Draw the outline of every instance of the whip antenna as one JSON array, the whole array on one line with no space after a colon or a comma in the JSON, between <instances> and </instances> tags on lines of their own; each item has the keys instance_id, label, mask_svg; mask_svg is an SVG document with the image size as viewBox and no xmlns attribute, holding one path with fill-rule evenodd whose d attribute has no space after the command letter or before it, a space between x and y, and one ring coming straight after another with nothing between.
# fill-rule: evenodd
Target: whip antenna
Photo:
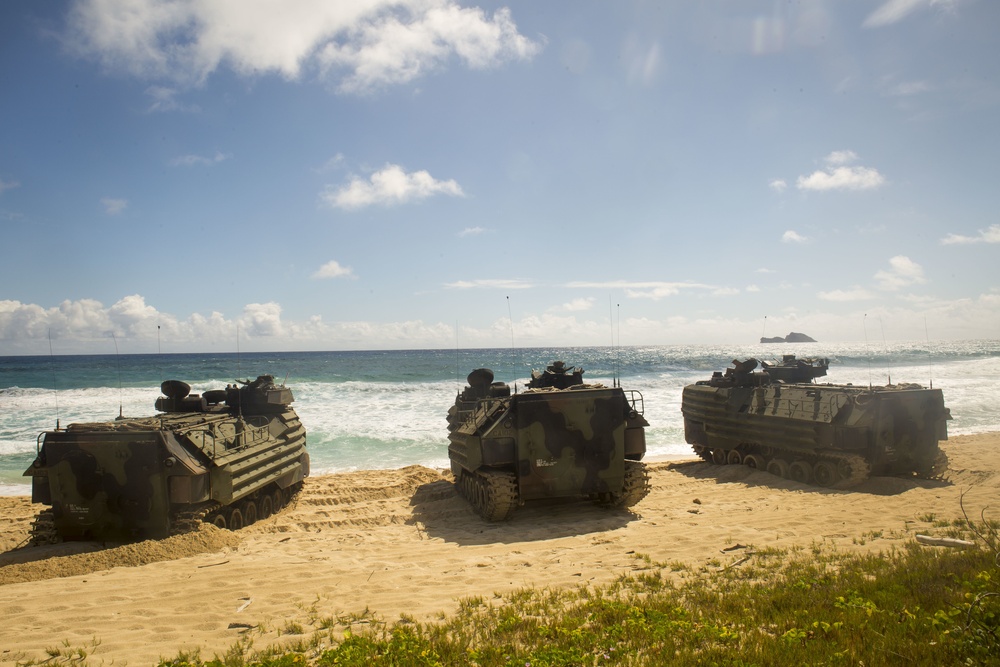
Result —
<instances>
[{"instance_id":1,"label":"whip antenna","mask_svg":"<svg viewBox=\"0 0 1000 667\"><path fill-rule=\"evenodd\" d=\"M241 363L240 352L240 340L239 325L237 322L236 331L236 347L237 359L238 371L237 376L242 377Z\"/></svg>"},{"instance_id":2,"label":"whip antenna","mask_svg":"<svg viewBox=\"0 0 1000 667\"><path fill-rule=\"evenodd\" d=\"M891 379L891 375L889 365L889 357L886 339L885 336L884 327L881 316L879 318L880 324L883 340L883 347L887 357L886 361L887 367L887 372L888 386L892 385Z\"/></svg>"},{"instance_id":3,"label":"whip antenna","mask_svg":"<svg viewBox=\"0 0 1000 667\"><path fill-rule=\"evenodd\" d=\"M118 379L120 403L119 419L123 419L122 381L121 379L120 360L116 337L112 330L112 336L114 343L116 355L116 364Z\"/></svg>"},{"instance_id":4,"label":"whip antenna","mask_svg":"<svg viewBox=\"0 0 1000 667\"><path fill-rule=\"evenodd\" d=\"M868 345L867 332L866 327L866 323L867 313L865 313L863 319L863 329L864 333L865 347L866 354L868 361L869 381L869 385L870 391L872 388L871 363L871 356Z\"/></svg>"},{"instance_id":5,"label":"whip antenna","mask_svg":"<svg viewBox=\"0 0 1000 667\"><path fill-rule=\"evenodd\" d=\"M237 358L238 372L237 377L241 379L242 375L240 354L239 325L237 322L236 329L236 344ZM239 397L238 402L238 409L239 417L242 418L242 390L238 394Z\"/></svg>"},{"instance_id":6,"label":"whip antenna","mask_svg":"<svg viewBox=\"0 0 1000 667\"><path fill-rule=\"evenodd\" d=\"M53 387L53 392L57 419L56 430L58 431L60 426L58 396L57 381L53 351L52 348L51 329L48 329L48 340L50 352L50 360L52 363Z\"/></svg>"},{"instance_id":7,"label":"whip antenna","mask_svg":"<svg viewBox=\"0 0 1000 667\"><path fill-rule=\"evenodd\" d=\"M621 364L620 355L621 347L620 324L620 304L616 304L617 308L618 318L617 325L618 323L618 346L616 350L616 386L621 386L620 379Z\"/></svg>"},{"instance_id":8,"label":"whip antenna","mask_svg":"<svg viewBox=\"0 0 1000 667\"><path fill-rule=\"evenodd\" d=\"M516 368L516 364L514 362L515 353L514 332L509 295L506 299L508 307L508 314L511 337L511 360L512 368ZM517 393L516 370L514 372L514 393Z\"/></svg>"},{"instance_id":9,"label":"whip antenna","mask_svg":"<svg viewBox=\"0 0 1000 667\"><path fill-rule=\"evenodd\" d=\"M160 325L157 325L157 364L159 369L159 373L161 377L161 384L164 379L163 366L161 346L160 337L160 332L161 328Z\"/></svg>"},{"instance_id":10,"label":"whip antenna","mask_svg":"<svg viewBox=\"0 0 1000 667\"><path fill-rule=\"evenodd\" d=\"M924 318L925 332L925 336L928 346L928 366L929 380L930 384L928 388L933 389L932 365L931 360L931 353L929 343L929 334L928 332L926 316Z\"/></svg>"},{"instance_id":11,"label":"whip antenna","mask_svg":"<svg viewBox=\"0 0 1000 667\"><path fill-rule=\"evenodd\" d=\"M613 386L617 386L616 382L617 364L617 354L615 344L614 315L612 298L610 293L609 295L609 325L611 329L611 340L613 371Z\"/></svg>"}]
</instances>

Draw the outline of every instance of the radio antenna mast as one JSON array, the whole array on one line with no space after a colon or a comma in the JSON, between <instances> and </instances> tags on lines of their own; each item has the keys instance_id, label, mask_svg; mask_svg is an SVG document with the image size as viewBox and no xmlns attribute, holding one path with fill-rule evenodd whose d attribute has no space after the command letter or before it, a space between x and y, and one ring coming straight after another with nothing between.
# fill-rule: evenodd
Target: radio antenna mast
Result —
<instances>
[{"instance_id":1,"label":"radio antenna mast","mask_svg":"<svg viewBox=\"0 0 1000 667\"><path fill-rule=\"evenodd\" d=\"M872 388L871 363L871 356L868 344L866 325L867 312L865 313L863 319L863 326L865 345L865 349L868 362L869 381L869 385L870 391Z\"/></svg>"},{"instance_id":2,"label":"radio antenna mast","mask_svg":"<svg viewBox=\"0 0 1000 667\"><path fill-rule=\"evenodd\" d=\"M928 359L929 387L931 389L933 389L933 379L932 372L931 353L929 343L929 334L928 332L926 316L924 317L925 331L925 336L928 346Z\"/></svg>"},{"instance_id":3,"label":"radio antenna mast","mask_svg":"<svg viewBox=\"0 0 1000 667\"><path fill-rule=\"evenodd\" d=\"M887 344L885 336L883 321L881 315L879 318L881 330L883 341L883 348L887 358L886 360L887 370L887 383L890 387L892 385L891 378L891 374L889 364L889 357Z\"/></svg>"},{"instance_id":4,"label":"radio antenna mast","mask_svg":"<svg viewBox=\"0 0 1000 667\"><path fill-rule=\"evenodd\" d=\"M116 337L112 330L112 336L114 343L116 355L116 364L119 388L120 408L118 419L124 419L123 414L122 383L121 376L119 351L118 349Z\"/></svg>"},{"instance_id":5,"label":"radio antenna mast","mask_svg":"<svg viewBox=\"0 0 1000 667\"><path fill-rule=\"evenodd\" d=\"M57 377L55 366L54 356L52 347L51 328L48 328L48 340L50 352L50 359L52 363L53 387L53 392L57 419L56 430L58 431L60 427L59 406L58 400Z\"/></svg>"},{"instance_id":6,"label":"radio antenna mast","mask_svg":"<svg viewBox=\"0 0 1000 667\"><path fill-rule=\"evenodd\" d=\"M514 332L509 295L506 299L508 307L508 314L511 337L511 361L514 377L513 384L514 382L514 393L517 393L516 373L515 354Z\"/></svg>"},{"instance_id":7,"label":"radio antenna mast","mask_svg":"<svg viewBox=\"0 0 1000 667\"><path fill-rule=\"evenodd\" d=\"M620 357L621 351L620 322L620 304L616 304L617 310L618 345L616 349L616 354L615 358L616 364L616 386L620 387L621 385L620 379L621 365Z\"/></svg>"}]
</instances>

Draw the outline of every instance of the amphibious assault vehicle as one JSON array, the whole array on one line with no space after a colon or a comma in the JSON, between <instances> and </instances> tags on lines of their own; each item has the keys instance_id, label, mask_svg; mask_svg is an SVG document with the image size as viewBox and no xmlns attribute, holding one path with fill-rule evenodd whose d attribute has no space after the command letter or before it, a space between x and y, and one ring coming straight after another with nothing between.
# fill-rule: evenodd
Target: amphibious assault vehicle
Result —
<instances>
[{"instance_id":1,"label":"amphibious assault vehicle","mask_svg":"<svg viewBox=\"0 0 1000 667\"><path fill-rule=\"evenodd\" d=\"M118 418L110 422L72 424L40 435L36 459L23 475L32 477L32 502L51 506L40 513L33 530L36 544L71 538L122 541L165 537L195 529L203 519L223 528L237 529L274 513L297 491L310 470L305 431L292 407L292 390L274 383L273 376L263 375L252 381L244 381L199 395L190 393L190 385L172 379L161 384L163 395L154 402L158 415L140 418Z\"/></svg>"},{"instance_id":2,"label":"amphibious assault vehicle","mask_svg":"<svg viewBox=\"0 0 1000 667\"><path fill-rule=\"evenodd\" d=\"M866 479L870 474L935 476L941 473L948 463L937 442L947 439L947 422L951 417L941 391L914 384L871 386L816 384L812 380L826 374L830 362L825 359L796 359L794 355L785 355L780 363L763 363L757 372L758 360L733 361L734 367L683 389L682 406L686 440L701 459L718 464L742 464L801 482L836 488L849 488Z\"/></svg>"},{"instance_id":3,"label":"amphibious assault vehicle","mask_svg":"<svg viewBox=\"0 0 1000 667\"><path fill-rule=\"evenodd\" d=\"M525 501L546 498L585 497L610 506L629 507L643 499L649 490L647 471L641 461L646 451L642 397L639 392L583 382L583 370L556 361L543 372L534 371L525 392L511 394L510 385L495 381L491 369L479 368L468 374L468 383L448 412L449 456L457 490L484 519L502 521Z\"/></svg>"}]
</instances>

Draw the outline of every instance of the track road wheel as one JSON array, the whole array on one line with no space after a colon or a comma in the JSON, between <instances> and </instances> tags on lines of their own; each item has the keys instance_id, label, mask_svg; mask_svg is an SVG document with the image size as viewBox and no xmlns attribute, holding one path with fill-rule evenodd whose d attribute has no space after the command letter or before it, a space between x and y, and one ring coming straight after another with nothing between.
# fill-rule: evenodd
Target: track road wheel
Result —
<instances>
[{"instance_id":1,"label":"track road wheel","mask_svg":"<svg viewBox=\"0 0 1000 667\"><path fill-rule=\"evenodd\" d=\"M726 450L719 448L712 450L711 454L712 462L718 465L725 465L727 462L727 454Z\"/></svg>"},{"instance_id":2,"label":"track road wheel","mask_svg":"<svg viewBox=\"0 0 1000 667\"><path fill-rule=\"evenodd\" d=\"M845 489L854 487L868 479L870 474L870 464L861 455L845 455L837 461L836 469L840 479L831 488L841 489Z\"/></svg>"},{"instance_id":3,"label":"track road wheel","mask_svg":"<svg viewBox=\"0 0 1000 667\"><path fill-rule=\"evenodd\" d=\"M256 503L252 500L247 500L242 506L242 512L245 524L248 526L254 524L258 519L258 509Z\"/></svg>"},{"instance_id":4,"label":"track road wheel","mask_svg":"<svg viewBox=\"0 0 1000 667\"><path fill-rule=\"evenodd\" d=\"M789 478L789 463L783 459L776 458L768 462L766 470L769 473L775 476L785 479Z\"/></svg>"},{"instance_id":5,"label":"track road wheel","mask_svg":"<svg viewBox=\"0 0 1000 667\"><path fill-rule=\"evenodd\" d=\"M832 487L838 483L841 478L836 465L829 461L819 461L815 464L813 472L814 478L817 485L826 488Z\"/></svg>"},{"instance_id":6,"label":"track road wheel","mask_svg":"<svg viewBox=\"0 0 1000 667\"><path fill-rule=\"evenodd\" d=\"M233 508L229 511L228 518L228 528L233 531L238 530L244 527L244 520L242 512L239 508Z\"/></svg>"},{"instance_id":7,"label":"track road wheel","mask_svg":"<svg viewBox=\"0 0 1000 667\"><path fill-rule=\"evenodd\" d=\"M739 451L734 449L735 450L729 450L726 454L727 463L731 465L739 465L742 463L743 457Z\"/></svg>"},{"instance_id":8,"label":"track road wheel","mask_svg":"<svg viewBox=\"0 0 1000 667\"><path fill-rule=\"evenodd\" d=\"M273 509L273 513L279 513L284 506L285 500L285 496L282 490L278 489L273 492L272 497Z\"/></svg>"},{"instance_id":9,"label":"track road wheel","mask_svg":"<svg viewBox=\"0 0 1000 667\"><path fill-rule=\"evenodd\" d=\"M223 529L227 529L228 525L225 517L222 513L218 513L212 518L211 523L218 528Z\"/></svg>"},{"instance_id":10,"label":"track road wheel","mask_svg":"<svg viewBox=\"0 0 1000 667\"><path fill-rule=\"evenodd\" d=\"M270 495L265 494L261 497L259 509L259 519L268 519L273 513L273 501Z\"/></svg>"},{"instance_id":11,"label":"track road wheel","mask_svg":"<svg viewBox=\"0 0 1000 667\"><path fill-rule=\"evenodd\" d=\"M811 464L803 460L798 460L791 463L789 467L789 478L800 483L807 484L812 481L812 468Z\"/></svg>"},{"instance_id":12,"label":"track road wheel","mask_svg":"<svg viewBox=\"0 0 1000 667\"><path fill-rule=\"evenodd\" d=\"M766 466L764 459L760 455L752 454L748 454L743 457L743 464L751 469L764 470Z\"/></svg>"}]
</instances>

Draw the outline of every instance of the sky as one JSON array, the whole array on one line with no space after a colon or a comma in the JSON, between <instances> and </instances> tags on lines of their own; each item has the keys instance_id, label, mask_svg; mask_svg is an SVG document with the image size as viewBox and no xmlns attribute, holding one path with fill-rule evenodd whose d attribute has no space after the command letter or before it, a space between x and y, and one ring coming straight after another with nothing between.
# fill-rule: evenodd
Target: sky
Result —
<instances>
[{"instance_id":1,"label":"sky","mask_svg":"<svg viewBox=\"0 0 1000 667\"><path fill-rule=\"evenodd\" d=\"M1000 66L1000 3L989 0L666 1L248 0L3 0L0 14L0 355L702 344L749 344L796 330L821 341L956 340L1000 337Z\"/></svg>"}]
</instances>

